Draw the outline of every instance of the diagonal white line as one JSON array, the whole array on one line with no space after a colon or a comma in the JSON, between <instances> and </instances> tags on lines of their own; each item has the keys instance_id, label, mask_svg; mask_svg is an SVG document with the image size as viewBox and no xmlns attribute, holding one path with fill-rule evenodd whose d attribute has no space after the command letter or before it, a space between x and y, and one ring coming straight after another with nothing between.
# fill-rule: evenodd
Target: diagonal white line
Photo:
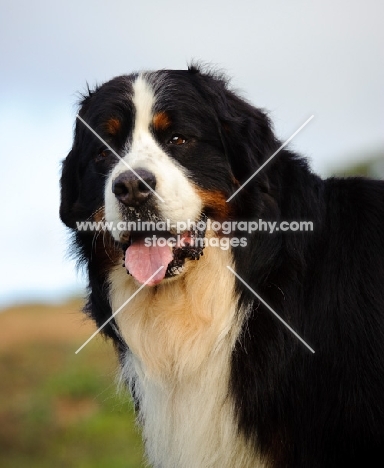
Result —
<instances>
[{"instance_id":1,"label":"diagonal white line","mask_svg":"<svg viewBox=\"0 0 384 468\"><path fill-rule=\"evenodd\" d=\"M297 134L298 133L313 119L314 115L312 115L301 127L276 150L267 160L258 168L256 172L243 183L226 201L227 203L237 195L244 187L246 185L272 160Z\"/></svg>"},{"instance_id":2,"label":"diagonal white line","mask_svg":"<svg viewBox=\"0 0 384 468\"><path fill-rule=\"evenodd\" d=\"M315 351L288 325L288 323L283 320L266 302L248 285L230 266L226 266L244 285L262 302L275 316L277 318L299 339L312 353L315 353Z\"/></svg>"},{"instance_id":3,"label":"diagonal white line","mask_svg":"<svg viewBox=\"0 0 384 468\"><path fill-rule=\"evenodd\" d=\"M147 188L151 190L154 195L156 195L161 202L164 202L163 198L151 187L147 184L137 172L122 158L120 156L98 133L86 122L82 118L78 113L76 116L95 136L114 154L130 171L131 171L145 184Z\"/></svg>"},{"instance_id":4,"label":"diagonal white line","mask_svg":"<svg viewBox=\"0 0 384 468\"><path fill-rule=\"evenodd\" d=\"M130 296L128 300L124 302L124 304L119 307L104 324L99 327L92 335L75 353L76 354L77 354L96 336L114 317L133 299L148 283L164 266L160 266L155 273L148 278L145 283L143 283L141 287Z\"/></svg>"}]
</instances>

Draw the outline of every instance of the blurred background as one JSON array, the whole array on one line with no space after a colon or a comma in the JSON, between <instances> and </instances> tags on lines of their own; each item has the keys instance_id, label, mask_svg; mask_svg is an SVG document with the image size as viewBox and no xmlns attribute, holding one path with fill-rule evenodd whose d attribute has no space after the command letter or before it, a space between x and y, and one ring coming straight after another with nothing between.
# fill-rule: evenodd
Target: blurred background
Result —
<instances>
[{"instance_id":1,"label":"blurred background","mask_svg":"<svg viewBox=\"0 0 384 468\"><path fill-rule=\"evenodd\" d=\"M116 362L111 347L97 336L78 356L73 353L95 329L80 314L86 279L77 272L67 250L68 234L58 219L60 163L70 149L79 93L116 75L142 70L164 68L185 69L192 59L216 66L232 78L232 84L245 98L268 111L280 140L288 139L313 113L315 118L293 139L290 147L307 157L315 171L322 176L359 174L384 178L384 60L383 3L378 0L250 1L197 0L189 2L171 0L111 1L69 0L63 2L2 0L0 4L0 162L1 244L0 286L0 467L137 467L142 465L140 438L134 427L131 404L126 394L116 395L115 386Z\"/></svg>"}]
</instances>

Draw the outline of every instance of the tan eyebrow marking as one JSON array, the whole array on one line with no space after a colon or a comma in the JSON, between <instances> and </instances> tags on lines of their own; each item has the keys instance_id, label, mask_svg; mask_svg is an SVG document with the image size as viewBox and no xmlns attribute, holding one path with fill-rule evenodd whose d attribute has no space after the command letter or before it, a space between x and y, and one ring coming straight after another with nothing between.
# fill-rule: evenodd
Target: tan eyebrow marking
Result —
<instances>
[{"instance_id":1,"label":"tan eyebrow marking","mask_svg":"<svg viewBox=\"0 0 384 468\"><path fill-rule=\"evenodd\" d=\"M163 111L156 113L153 117L152 122L153 126L156 131L160 131L165 130L171 125L171 121L167 113Z\"/></svg>"},{"instance_id":2,"label":"tan eyebrow marking","mask_svg":"<svg viewBox=\"0 0 384 468\"><path fill-rule=\"evenodd\" d=\"M106 123L106 129L109 134L113 136L116 135L119 131L121 127L121 123L119 119L115 118L110 118Z\"/></svg>"}]
</instances>

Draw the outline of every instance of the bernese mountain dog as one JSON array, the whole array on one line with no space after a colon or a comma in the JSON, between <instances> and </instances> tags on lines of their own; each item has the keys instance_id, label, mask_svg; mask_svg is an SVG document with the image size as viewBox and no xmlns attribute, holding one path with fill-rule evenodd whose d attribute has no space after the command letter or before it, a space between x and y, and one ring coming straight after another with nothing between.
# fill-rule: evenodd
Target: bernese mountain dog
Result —
<instances>
[{"instance_id":1,"label":"bernese mountain dog","mask_svg":"<svg viewBox=\"0 0 384 468\"><path fill-rule=\"evenodd\" d=\"M194 65L187 70L164 70L119 76L82 95L72 148L62 165L60 218L72 230L74 251L88 272L89 294L85 311L114 343L120 359L122 378L132 393L149 463L158 468L327 468L384 466L384 182L359 178L332 178L324 180L311 171L305 159L284 147L276 137L266 114L232 91L227 79L220 73ZM313 229L297 229L303 223L310 223Z\"/></svg>"}]
</instances>

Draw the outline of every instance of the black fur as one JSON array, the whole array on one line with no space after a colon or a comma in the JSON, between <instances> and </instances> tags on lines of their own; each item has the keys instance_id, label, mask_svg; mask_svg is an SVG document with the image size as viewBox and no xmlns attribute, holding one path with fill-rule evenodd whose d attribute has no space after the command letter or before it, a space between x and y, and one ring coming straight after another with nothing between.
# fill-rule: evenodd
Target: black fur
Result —
<instances>
[{"instance_id":1,"label":"black fur","mask_svg":"<svg viewBox=\"0 0 384 468\"><path fill-rule=\"evenodd\" d=\"M241 305L248 310L247 320L232 356L232 377L229 391L235 402L240 431L258 446L274 468L322 468L383 466L384 459L384 182L358 178L323 180L311 172L303 158L284 149L230 203L231 220L259 219L275 221L305 220L314 222L314 232L294 232L256 233L248 236L248 247L232 249L237 273L316 351L314 355L262 305L242 283L237 282ZM280 145L265 113L249 104L228 89L228 84L222 76L203 72L192 66L189 71L160 71L149 75L155 89L166 83L172 93L164 93L161 101L174 120L182 123L185 132L196 136L196 146L183 153L169 153L177 162L188 168L192 181L205 190L219 191L229 197ZM103 182L116 160L112 154L102 161L97 160L101 142L78 122L76 127L74 145L63 165L61 218L73 230L76 221L88 219L103 203ZM130 137L134 111L128 99L122 99L122 95L129 96L134 75L116 78L83 99L80 115L120 153ZM100 326L111 314L105 273L121 258L120 246L111 238L78 232L74 235L79 257L87 266L89 274L89 299L87 310ZM119 133L112 138L106 133L102 123L112 116L118 115L124 123ZM103 330L123 352L124 347L115 325L111 324ZM207 215L215 217L214 210Z\"/></svg>"}]
</instances>

